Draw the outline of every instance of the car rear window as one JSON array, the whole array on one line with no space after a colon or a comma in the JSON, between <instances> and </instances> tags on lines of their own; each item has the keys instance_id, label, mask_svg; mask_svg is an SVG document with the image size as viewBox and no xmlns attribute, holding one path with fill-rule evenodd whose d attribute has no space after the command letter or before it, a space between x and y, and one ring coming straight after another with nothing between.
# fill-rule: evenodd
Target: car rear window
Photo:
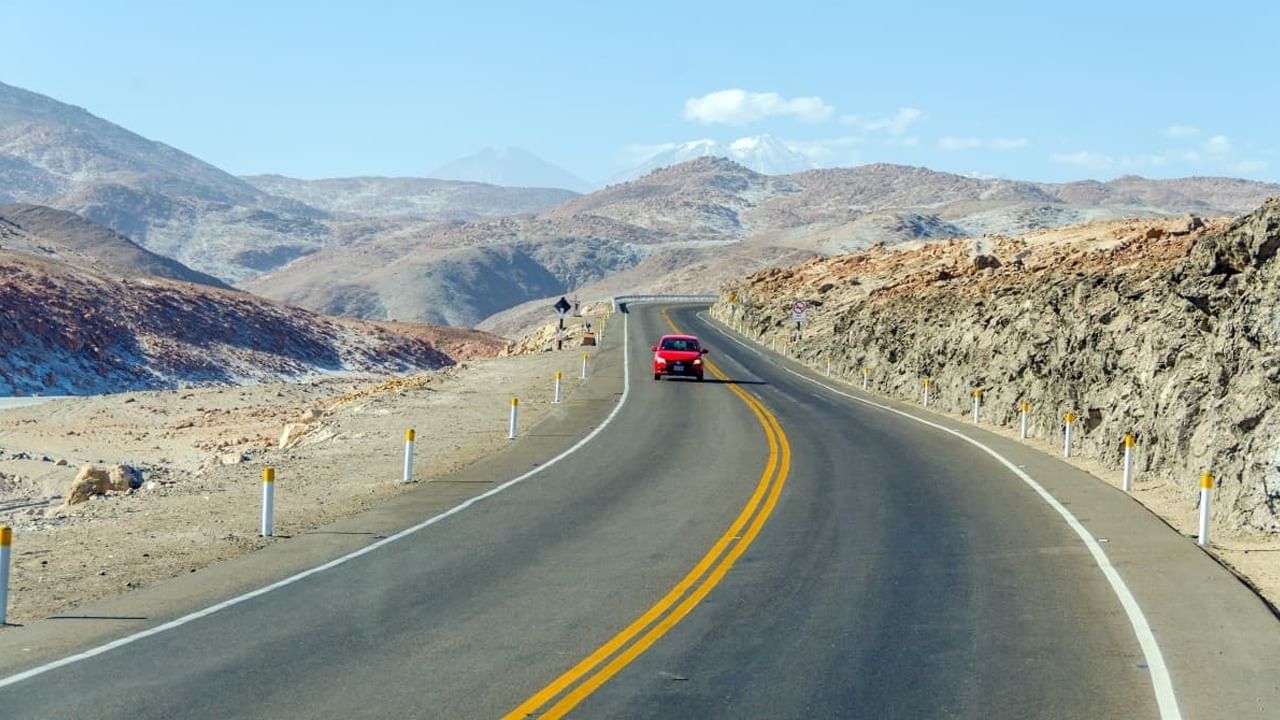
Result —
<instances>
[{"instance_id":1,"label":"car rear window","mask_svg":"<svg viewBox=\"0 0 1280 720\"><path fill-rule=\"evenodd\" d=\"M668 338L662 341L661 345L661 349L665 350L684 351L696 351L699 349L697 340L675 339Z\"/></svg>"}]
</instances>

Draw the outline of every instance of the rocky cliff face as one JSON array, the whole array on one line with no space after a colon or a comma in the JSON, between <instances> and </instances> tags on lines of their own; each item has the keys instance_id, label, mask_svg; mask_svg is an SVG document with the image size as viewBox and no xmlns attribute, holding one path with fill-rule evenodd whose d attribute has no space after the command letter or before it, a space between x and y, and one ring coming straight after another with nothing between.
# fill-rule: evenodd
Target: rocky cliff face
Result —
<instances>
[{"instance_id":1,"label":"rocky cliff face","mask_svg":"<svg viewBox=\"0 0 1280 720\"><path fill-rule=\"evenodd\" d=\"M1065 411L1076 412L1080 451L1119 467L1124 433L1137 436L1136 466L1144 481L1168 481L1193 503L1200 473L1211 470L1220 482L1213 510L1215 524L1280 533L1280 259L1280 200L1271 200L1255 212L1233 221L1168 220L1108 222L1026 235L946 242L909 249L878 249L761 272L724 288L713 312L741 322L758 338L785 337L789 332L792 301L808 300L810 323L790 353L818 365L830 356L839 372L858 383L866 366L877 389L902 398L919 398L923 378L932 379L932 401L939 410L967 414L974 388L986 392L984 417L997 424L1015 425L1020 401L1032 402L1032 432L1041 436L1058 436Z\"/></svg>"}]
</instances>

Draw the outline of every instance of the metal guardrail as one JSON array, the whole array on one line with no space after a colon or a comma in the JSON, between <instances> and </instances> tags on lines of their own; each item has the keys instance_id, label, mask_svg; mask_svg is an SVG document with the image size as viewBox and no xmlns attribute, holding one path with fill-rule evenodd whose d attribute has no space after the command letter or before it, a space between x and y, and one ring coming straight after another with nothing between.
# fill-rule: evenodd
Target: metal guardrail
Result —
<instances>
[{"instance_id":1,"label":"metal guardrail","mask_svg":"<svg viewBox=\"0 0 1280 720\"><path fill-rule=\"evenodd\" d=\"M717 296L713 294L655 294L651 295L623 295L612 298L613 308L615 312L629 304L662 303L713 303Z\"/></svg>"}]
</instances>

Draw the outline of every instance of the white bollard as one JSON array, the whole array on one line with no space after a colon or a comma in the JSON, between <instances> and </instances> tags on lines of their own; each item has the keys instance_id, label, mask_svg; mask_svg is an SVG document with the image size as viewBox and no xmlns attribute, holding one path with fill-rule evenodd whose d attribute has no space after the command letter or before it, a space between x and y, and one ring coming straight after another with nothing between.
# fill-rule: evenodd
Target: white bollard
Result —
<instances>
[{"instance_id":1,"label":"white bollard","mask_svg":"<svg viewBox=\"0 0 1280 720\"><path fill-rule=\"evenodd\" d=\"M413 476L413 459L415 439L415 430L411 428L406 430L405 439L405 450L402 482L407 483L412 482Z\"/></svg>"},{"instance_id":2,"label":"white bollard","mask_svg":"<svg viewBox=\"0 0 1280 720\"><path fill-rule=\"evenodd\" d=\"M923 405L926 409L929 405L930 395L930 387L931 383L930 379L927 378L923 380Z\"/></svg>"},{"instance_id":3,"label":"white bollard","mask_svg":"<svg viewBox=\"0 0 1280 720\"><path fill-rule=\"evenodd\" d=\"M972 421L975 425L980 423L980 416L981 400L984 392L980 389L975 389L973 392L973 416Z\"/></svg>"},{"instance_id":4,"label":"white bollard","mask_svg":"<svg viewBox=\"0 0 1280 720\"><path fill-rule=\"evenodd\" d=\"M1135 444L1134 436L1131 434L1126 434L1124 440L1124 451L1123 466L1122 487L1123 491L1127 493L1131 491L1132 477L1132 450Z\"/></svg>"},{"instance_id":5,"label":"white bollard","mask_svg":"<svg viewBox=\"0 0 1280 720\"><path fill-rule=\"evenodd\" d=\"M868 386L869 367L863 367L862 370L863 373L862 390L867 392Z\"/></svg>"},{"instance_id":6,"label":"white bollard","mask_svg":"<svg viewBox=\"0 0 1280 720\"><path fill-rule=\"evenodd\" d=\"M581 379L587 379L588 357L589 357L587 353L584 353L582 357L581 374Z\"/></svg>"},{"instance_id":7,"label":"white bollard","mask_svg":"<svg viewBox=\"0 0 1280 720\"><path fill-rule=\"evenodd\" d=\"M1064 435L1064 448L1063 452L1064 458L1071 458L1071 450L1072 430L1075 419L1075 413L1068 411L1064 416L1064 422L1065 426Z\"/></svg>"},{"instance_id":8,"label":"white bollard","mask_svg":"<svg viewBox=\"0 0 1280 720\"><path fill-rule=\"evenodd\" d=\"M509 431L508 439L515 439L517 435L518 409L518 398L512 397L510 408Z\"/></svg>"},{"instance_id":9,"label":"white bollard","mask_svg":"<svg viewBox=\"0 0 1280 720\"><path fill-rule=\"evenodd\" d=\"M553 404L559 404L561 400L562 371L557 371L555 377L554 383Z\"/></svg>"},{"instance_id":10,"label":"white bollard","mask_svg":"<svg viewBox=\"0 0 1280 720\"><path fill-rule=\"evenodd\" d=\"M831 359L828 357L826 360L826 377L830 378L831 374L831 365L832 367Z\"/></svg>"},{"instance_id":11,"label":"white bollard","mask_svg":"<svg viewBox=\"0 0 1280 720\"><path fill-rule=\"evenodd\" d=\"M1020 407L1020 439L1026 440L1028 436L1028 416L1030 408L1030 403L1026 401L1022 401Z\"/></svg>"},{"instance_id":12,"label":"white bollard","mask_svg":"<svg viewBox=\"0 0 1280 720\"><path fill-rule=\"evenodd\" d=\"M1210 499L1214 479L1212 475L1206 472L1202 476L1201 481L1199 527L1199 536L1198 545L1203 546L1208 545L1209 539Z\"/></svg>"},{"instance_id":13,"label":"white bollard","mask_svg":"<svg viewBox=\"0 0 1280 720\"><path fill-rule=\"evenodd\" d=\"M12 537L12 529L7 526L0 526L0 626L6 625L7 598Z\"/></svg>"},{"instance_id":14,"label":"white bollard","mask_svg":"<svg viewBox=\"0 0 1280 720\"><path fill-rule=\"evenodd\" d=\"M261 535L265 537L271 537L273 533L274 494L275 478L274 468L268 467L263 469L263 495L262 502Z\"/></svg>"}]
</instances>

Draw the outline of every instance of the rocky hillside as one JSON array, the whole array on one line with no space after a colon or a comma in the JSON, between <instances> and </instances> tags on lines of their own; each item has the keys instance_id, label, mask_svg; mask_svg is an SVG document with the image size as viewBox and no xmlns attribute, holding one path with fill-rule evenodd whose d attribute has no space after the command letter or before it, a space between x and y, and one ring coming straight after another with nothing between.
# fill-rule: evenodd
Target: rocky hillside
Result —
<instances>
[{"instance_id":1,"label":"rocky hillside","mask_svg":"<svg viewBox=\"0 0 1280 720\"><path fill-rule=\"evenodd\" d=\"M903 398L918 398L922 378L933 378L936 408L967 414L975 387L986 391L986 417L998 424L1013 425L1021 400L1033 402L1033 433L1043 437L1058 434L1064 412L1079 414L1078 435L1083 454L1117 466L1124 433L1137 434L1137 465L1145 481L1169 482L1193 503L1200 473L1211 469L1221 481L1214 521L1222 525L1280 533L1280 259L1280 199L1238 219L1204 222L1197 218L1148 221L1115 221L1012 237L991 237L894 249L882 248L761 272L724 288L713 313L744 322L752 335L783 338L790 330L789 307L794 300L808 300L811 320L794 354L817 365L830 355L841 373L858 383L866 366L878 390Z\"/></svg>"},{"instance_id":2,"label":"rocky hillside","mask_svg":"<svg viewBox=\"0 0 1280 720\"><path fill-rule=\"evenodd\" d=\"M108 393L130 390L299 378L338 372L400 373L441 367L453 361L421 336L357 321L333 319L259 299L245 293L158 278L127 278L16 252L0 251L0 342L6 350L0 357L0 395Z\"/></svg>"},{"instance_id":3,"label":"rocky hillside","mask_svg":"<svg viewBox=\"0 0 1280 720\"><path fill-rule=\"evenodd\" d=\"M538 212L571 199L578 194L567 190L539 187L508 187L482 183L406 177L368 177L304 180L275 175L257 175L243 178L256 188L276 196L292 199L338 216L366 217L406 217L442 221L472 220Z\"/></svg>"},{"instance_id":4,"label":"rocky hillside","mask_svg":"<svg viewBox=\"0 0 1280 720\"><path fill-rule=\"evenodd\" d=\"M1190 211L1227 213L1258 205L1268 193L1280 194L1280 186L1231 180L1198 178L1161 182L1126 177L1109 183L1044 184L971 178L923 169L881 164L769 177L722 158L703 157L569 200L539 214L461 223L373 228L352 232L346 241L244 285L254 292L321 311L374 319L389 318L471 324L518 334L520 318L534 319L516 308L574 290L590 298L606 293L666 290L707 291L754 268L886 243L1010 233L1123 216L1159 216Z\"/></svg>"},{"instance_id":5,"label":"rocky hillside","mask_svg":"<svg viewBox=\"0 0 1280 720\"><path fill-rule=\"evenodd\" d=\"M0 205L0 248L61 261L85 267L94 267L127 277L154 276L230 289L214 277L193 270L172 259L158 255L142 248L118 233L89 221L73 213L37 205L21 204Z\"/></svg>"},{"instance_id":6,"label":"rocky hillside","mask_svg":"<svg viewBox=\"0 0 1280 720\"><path fill-rule=\"evenodd\" d=\"M326 214L295 201L268 195L250 184L163 143L148 140L79 108L0 82L0 202L38 203L72 211L134 240L146 248L226 281L239 279L316 250L329 242L329 228L321 222Z\"/></svg>"}]
</instances>

